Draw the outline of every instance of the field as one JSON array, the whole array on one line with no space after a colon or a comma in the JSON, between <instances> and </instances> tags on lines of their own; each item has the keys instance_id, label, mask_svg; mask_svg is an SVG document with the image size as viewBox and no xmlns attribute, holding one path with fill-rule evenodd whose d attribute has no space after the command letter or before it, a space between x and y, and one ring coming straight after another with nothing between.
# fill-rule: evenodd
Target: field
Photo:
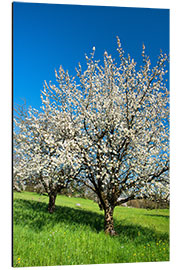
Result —
<instances>
[{"instance_id":1,"label":"field","mask_svg":"<svg viewBox=\"0 0 180 270\"><path fill-rule=\"evenodd\" d=\"M94 264L121 263L132 262L142 262L165 261L169 260L169 209L150 210L133 208L119 207L115 207L114 217L115 229L118 233L118 236L112 237L105 235L103 231L104 221L103 211L100 211L98 205L91 200L79 198L71 198L64 196L58 196L56 202L56 210L54 214L48 214L47 207L48 197L28 192L14 193L13 228L13 267L42 266L65 265Z\"/></svg>"}]
</instances>

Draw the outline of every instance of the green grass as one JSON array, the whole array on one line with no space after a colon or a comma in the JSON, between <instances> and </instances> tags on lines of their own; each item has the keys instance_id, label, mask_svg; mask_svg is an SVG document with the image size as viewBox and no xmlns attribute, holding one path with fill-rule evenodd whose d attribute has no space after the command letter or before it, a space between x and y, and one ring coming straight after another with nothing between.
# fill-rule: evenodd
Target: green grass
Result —
<instances>
[{"instance_id":1,"label":"green grass","mask_svg":"<svg viewBox=\"0 0 180 270\"><path fill-rule=\"evenodd\" d=\"M65 265L94 264L137 262L169 261L169 210L165 209L161 210L151 210L120 207L116 207L114 215L115 230L118 232L118 236L112 237L105 235L103 230L104 224L104 217L103 212L99 210L98 205L92 201L86 199L76 198L69 198L65 196L58 196L56 202L56 211L52 214L47 213L47 207L48 197L42 196L34 193L25 192L21 193L14 193L14 210L13 214L14 224L13 247L13 255L14 267L42 266ZM80 206L75 205L79 202Z\"/></svg>"}]
</instances>

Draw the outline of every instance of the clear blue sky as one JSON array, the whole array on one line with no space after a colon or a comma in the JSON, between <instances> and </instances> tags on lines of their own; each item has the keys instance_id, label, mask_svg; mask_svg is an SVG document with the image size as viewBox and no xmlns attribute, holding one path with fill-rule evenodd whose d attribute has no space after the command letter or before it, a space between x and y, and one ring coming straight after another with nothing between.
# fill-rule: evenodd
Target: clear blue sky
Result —
<instances>
[{"instance_id":1,"label":"clear blue sky","mask_svg":"<svg viewBox=\"0 0 180 270\"><path fill-rule=\"evenodd\" d=\"M42 90L44 81L55 80L54 70L59 68L61 64L65 70L68 69L70 74L75 75L75 69L78 65L78 62L85 63L85 53L90 54L94 45L96 48L95 59L102 59L105 49L116 59L118 55L116 51L117 45L115 36L119 36L124 50L132 56L136 61L140 61L142 48L142 44L145 44L147 53L153 62L155 61L161 48L164 53L169 54L169 10L165 9L132 8L112 7L88 6L53 4L40 4L13 2L13 8L13 91L13 96L14 104L23 104L22 99L25 99L27 104L39 109L41 104L40 95L40 90Z\"/></svg>"}]
</instances>

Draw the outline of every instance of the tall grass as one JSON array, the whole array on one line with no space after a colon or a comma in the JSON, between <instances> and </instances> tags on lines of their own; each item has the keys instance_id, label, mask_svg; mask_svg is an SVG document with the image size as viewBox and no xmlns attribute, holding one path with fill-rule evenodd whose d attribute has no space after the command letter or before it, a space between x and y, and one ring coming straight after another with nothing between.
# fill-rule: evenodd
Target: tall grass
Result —
<instances>
[{"instance_id":1,"label":"tall grass","mask_svg":"<svg viewBox=\"0 0 180 270\"><path fill-rule=\"evenodd\" d=\"M69 198L65 196L58 196L56 202L56 212L50 215L47 211L47 204L48 198L34 193L14 193L14 206L13 217L14 219L13 254L14 267L66 265L91 264L119 263L132 262L142 262L165 261L169 261L169 212L167 209L159 210L150 210L118 207L115 209L114 218L115 228L119 236L113 237L105 235L103 230L104 224L104 217L103 212L99 210L98 205L92 201L86 199L76 198Z\"/></svg>"}]
</instances>

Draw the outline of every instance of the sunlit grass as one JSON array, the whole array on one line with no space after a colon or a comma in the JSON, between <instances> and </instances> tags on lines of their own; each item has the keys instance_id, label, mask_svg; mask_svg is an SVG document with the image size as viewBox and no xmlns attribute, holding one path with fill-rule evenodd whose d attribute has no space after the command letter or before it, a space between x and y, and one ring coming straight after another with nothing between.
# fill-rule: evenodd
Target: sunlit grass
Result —
<instances>
[{"instance_id":1,"label":"sunlit grass","mask_svg":"<svg viewBox=\"0 0 180 270\"><path fill-rule=\"evenodd\" d=\"M47 213L47 206L48 198L34 193L14 193L14 267L66 265L91 264L137 262L169 261L169 210L152 210L129 208L117 207L114 214L115 224L115 228L119 235L115 237L111 237L104 234L103 228L104 224L104 217L103 212L99 210L98 205L92 201L86 199L76 198L69 198L65 196L58 196L56 203L56 210L54 214Z\"/></svg>"}]
</instances>

